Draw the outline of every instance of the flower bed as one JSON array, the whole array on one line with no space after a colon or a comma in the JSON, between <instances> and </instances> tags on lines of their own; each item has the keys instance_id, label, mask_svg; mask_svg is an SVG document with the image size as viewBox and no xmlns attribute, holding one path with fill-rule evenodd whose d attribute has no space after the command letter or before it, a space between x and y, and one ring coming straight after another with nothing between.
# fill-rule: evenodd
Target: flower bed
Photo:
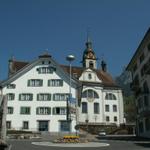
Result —
<instances>
[{"instance_id":1,"label":"flower bed","mask_svg":"<svg viewBox=\"0 0 150 150\"><path fill-rule=\"evenodd\" d=\"M80 143L80 139L79 136L69 135L65 135L67 136L63 136L63 138L61 138L54 140L54 143Z\"/></svg>"}]
</instances>

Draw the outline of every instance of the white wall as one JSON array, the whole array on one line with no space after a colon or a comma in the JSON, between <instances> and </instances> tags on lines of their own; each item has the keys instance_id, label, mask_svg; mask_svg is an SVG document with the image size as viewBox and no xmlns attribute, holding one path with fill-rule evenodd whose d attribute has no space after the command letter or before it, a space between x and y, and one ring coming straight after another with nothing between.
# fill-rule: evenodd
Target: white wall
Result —
<instances>
[{"instance_id":1,"label":"white wall","mask_svg":"<svg viewBox=\"0 0 150 150\"><path fill-rule=\"evenodd\" d=\"M58 132L59 130L59 121L62 120L66 120L66 115L53 115L52 112L52 108L62 106L66 107L66 101L53 101L51 96L51 101L38 101L37 102L36 97L38 93L51 93L51 95L55 93L69 93L69 82L61 73L58 69L52 74L38 74L37 70L36 69L42 65L39 64L14 81L13 84L17 84L15 89L7 89L6 86L3 90L4 95L5 94L10 93L15 93L15 100L9 101L8 102L8 106L14 107L14 113L9 115L8 113L7 118L7 120L12 122L12 128L16 129L20 129L22 126L22 122L25 121L29 121L29 130L34 130L36 131L38 127L38 120L49 120L49 131L54 132ZM63 87L49 87L48 88L47 83L49 79L62 79L64 82ZM43 86L41 87L28 87L27 84L28 79L42 79L43 81ZM51 107L51 115L37 115L36 112L36 108L40 106L43 107ZM33 93L33 100L31 101L19 101L19 94L21 93ZM29 115L21 115L20 112L20 107L22 106L27 106L31 107L31 114ZM76 97L76 89L72 87L72 93L73 97ZM76 125L75 118L72 124L73 124L72 131L76 131L74 129L75 123Z\"/></svg>"}]
</instances>

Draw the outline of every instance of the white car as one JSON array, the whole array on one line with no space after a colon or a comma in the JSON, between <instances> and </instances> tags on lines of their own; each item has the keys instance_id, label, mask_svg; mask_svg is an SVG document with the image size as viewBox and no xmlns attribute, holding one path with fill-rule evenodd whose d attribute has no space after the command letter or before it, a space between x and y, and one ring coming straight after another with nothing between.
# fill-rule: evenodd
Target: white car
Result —
<instances>
[{"instance_id":1,"label":"white car","mask_svg":"<svg viewBox=\"0 0 150 150\"><path fill-rule=\"evenodd\" d=\"M103 130L101 131L100 131L98 135L101 136L106 136L106 132Z\"/></svg>"}]
</instances>

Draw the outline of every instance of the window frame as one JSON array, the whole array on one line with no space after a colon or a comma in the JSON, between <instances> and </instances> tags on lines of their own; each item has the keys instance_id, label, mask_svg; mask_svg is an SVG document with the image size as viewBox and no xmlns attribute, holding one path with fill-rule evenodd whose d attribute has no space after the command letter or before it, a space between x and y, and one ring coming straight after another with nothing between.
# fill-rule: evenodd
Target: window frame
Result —
<instances>
[{"instance_id":1,"label":"window frame","mask_svg":"<svg viewBox=\"0 0 150 150\"><path fill-rule=\"evenodd\" d=\"M27 130L29 129L29 121L23 121L22 124L22 129ZM26 123L28 124L25 124ZM27 125L27 126L26 127L26 125Z\"/></svg>"},{"instance_id":2,"label":"window frame","mask_svg":"<svg viewBox=\"0 0 150 150\"><path fill-rule=\"evenodd\" d=\"M43 85L43 79L28 79L27 84L28 87L42 87Z\"/></svg>"},{"instance_id":3,"label":"window frame","mask_svg":"<svg viewBox=\"0 0 150 150\"><path fill-rule=\"evenodd\" d=\"M94 114L99 114L100 112L100 110L99 103L95 102L93 106L94 106Z\"/></svg>"},{"instance_id":4,"label":"window frame","mask_svg":"<svg viewBox=\"0 0 150 150\"><path fill-rule=\"evenodd\" d=\"M31 107L26 106L22 106L21 108L20 106L20 114L23 115L30 115L31 113ZM26 107L26 110L22 111L23 107L25 109ZM28 110L27 111L27 109L28 109Z\"/></svg>"},{"instance_id":5,"label":"window frame","mask_svg":"<svg viewBox=\"0 0 150 150\"><path fill-rule=\"evenodd\" d=\"M110 112L110 107L107 103L105 106L105 112Z\"/></svg>"},{"instance_id":6,"label":"window frame","mask_svg":"<svg viewBox=\"0 0 150 150\"><path fill-rule=\"evenodd\" d=\"M32 101L33 99L33 93L20 93L19 96L19 101Z\"/></svg>"},{"instance_id":7,"label":"window frame","mask_svg":"<svg viewBox=\"0 0 150 150\"><path fill-rule=\"evenodd\" d=\"M63 80L61 79L49 79L48 82L48 87L62 87L63 85Z\"/></svg>"},{"instance_id":8,"label":"window frame","mask_svg":"<svg viewBox=\"0 0 150 150\"><path fill-rule=\"evenodd\" d=\"M6 96L7 94L7 99L8 101L12 101L15 100L15 93L7 93Z\"/></svg>"},{"instance_id":9,"label":"window frame","mask_svg":"<svg viewBox=\"0 0 150 150\"><path fill-rule=\"evenodd\" d=\"M51 115L51 107L37 107L36 110L36 115Z\"/></svg>"},{"instance_id":10,"label":"window frame","mask_svg":"<svg viewBox=\"0 0 150 150\"><path fill-rule=\"evenodd\" d=\"M86 102L82 102L82 112L83 114L87 114L88 112L88 103Z\"/></svg>"},{"instance_id":11,"label":"window frame","mask_svg":"<svg viewBox=\"0 0 150 150\"><path fill-rule=\"evenodd\" d=\"M11 115L12 114L14 113L14 107L10 106L8 106L7 109L7 114Z\"/></svg>"}]
</instances>

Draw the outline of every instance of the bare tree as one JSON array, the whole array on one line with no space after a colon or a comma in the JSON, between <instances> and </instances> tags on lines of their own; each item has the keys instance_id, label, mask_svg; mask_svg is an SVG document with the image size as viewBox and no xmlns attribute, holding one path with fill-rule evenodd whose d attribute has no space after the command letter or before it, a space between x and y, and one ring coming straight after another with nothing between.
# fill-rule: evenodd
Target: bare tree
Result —
<instances>
[{"instance_id":1,"label":"bare tree","mask_svg":"<svg viewBox=\"0 0 150 150\"><path fill-rule=\"evenodd\" d=\"M1 96L0 100L1 98L0 103L1 101L0 105L1 103L0 108L0 124L1 122L0 127L0 139L5 142L6 140L6 121L7 107L7 100L6 96L2 96L1 94L0 98Z\"/></svg>"}]
</instances>

